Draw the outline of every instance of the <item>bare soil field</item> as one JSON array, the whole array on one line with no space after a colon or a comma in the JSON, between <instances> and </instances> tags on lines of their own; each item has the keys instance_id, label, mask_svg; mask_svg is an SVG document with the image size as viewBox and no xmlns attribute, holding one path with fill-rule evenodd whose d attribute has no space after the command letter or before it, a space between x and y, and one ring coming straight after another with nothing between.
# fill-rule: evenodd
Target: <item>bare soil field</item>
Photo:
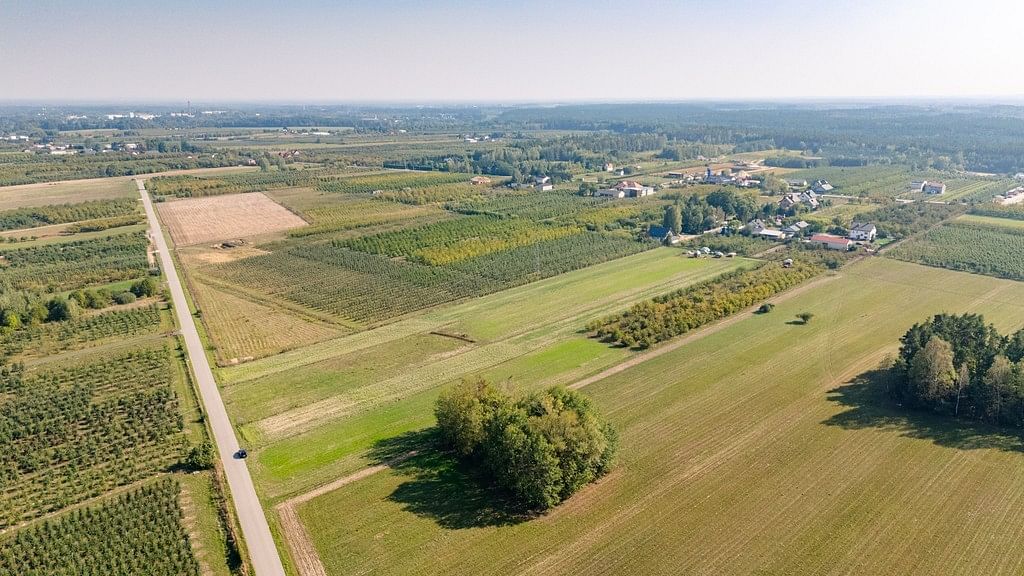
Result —
<instances>
[{"instance_id":1,"label":"bare soil field","mask_svg":"<svg viewBox=\"0 0 1024 576\"><path fill-rule=\"evenodd\" d=\"M282 231L306 225L305 221L262 193L245 193L212 197L181 200L159 204L158 209L176 245L183 246L236 238L242 238Z\"/></svg>"}]
</instances>

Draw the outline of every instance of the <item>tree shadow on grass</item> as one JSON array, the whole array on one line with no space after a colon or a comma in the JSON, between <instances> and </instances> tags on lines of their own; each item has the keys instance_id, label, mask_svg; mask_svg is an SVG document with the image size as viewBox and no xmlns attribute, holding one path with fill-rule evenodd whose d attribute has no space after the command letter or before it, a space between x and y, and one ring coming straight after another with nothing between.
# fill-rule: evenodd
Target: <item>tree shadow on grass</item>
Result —
<instances>
[{"instance_id":1,"label":"tree shadow on grass","mask_svg":"<svg viewBox=\"0 0 1024 576\"><path fill-rule=\"evenodd\" d=\"M534 517L509 498L507 494L472 466L459 460L444 447L435 428L413 432L380 441L371 449L370 456L376 463L385 464L411 478L397 487L388 499L402 505L405 510L433 520L442 527L450 529L514 525Z\"/></svg>"},{"instance_id":2,"label":"tree shadow on grass","mask_svg":"<svg viewBox=\"0 0 1024 576\"><path fill-rule=\"evenodd\" d=\"M1021 435L1016 431L949 415L911 409L897 404L888 393L895 375L891 369L881 368L863 373L850 382L828 391L830 400L848 409L825 420L824 424L852 430L871 428L892 431L909 438L929 440L937 445L965 450L982 449L995 449L1010 452L1024 452L1024 442Z\"/></svg>"}]
</instances>

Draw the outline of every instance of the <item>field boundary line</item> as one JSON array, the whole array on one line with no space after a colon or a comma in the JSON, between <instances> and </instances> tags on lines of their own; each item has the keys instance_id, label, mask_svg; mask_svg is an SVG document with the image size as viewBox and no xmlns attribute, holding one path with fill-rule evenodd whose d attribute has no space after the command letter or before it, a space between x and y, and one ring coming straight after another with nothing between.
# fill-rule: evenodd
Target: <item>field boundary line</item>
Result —
<instances>
[{"instance_id":1,"label":"field boundary line","mask_svg":"<svg viewBox=\"0 0 1024 576\"><path fill-rule=\"evenodd\" d=\"M573 390L579 389L624 371L630 368L675 350L687 344L718 332L744 319L750 314L757 310L761 303L757 303L747 308L695 331L679 339L632 357L599 373L576 382L567 387ZM784 292L777 296L766 300L776 303L783 302L834 279L841 278L839 273L818 278Z\"/></svg>"},{"instance_id":2,"label":"field boundary line","mask_svg":"<svg viewBox=\"0 0 1024 576\"><path fill-rule=\"evenodd\" d=\"M306 492L276 505L275 509L279 516L284 534L284 538L291 552L296 569L301 576L327 576L326 570L315 547L310 534L298 516L297 506L349 484L371 476L416 455L417 451L413 450L383 463L368 467Z\"/></svg>"}]
</instances>

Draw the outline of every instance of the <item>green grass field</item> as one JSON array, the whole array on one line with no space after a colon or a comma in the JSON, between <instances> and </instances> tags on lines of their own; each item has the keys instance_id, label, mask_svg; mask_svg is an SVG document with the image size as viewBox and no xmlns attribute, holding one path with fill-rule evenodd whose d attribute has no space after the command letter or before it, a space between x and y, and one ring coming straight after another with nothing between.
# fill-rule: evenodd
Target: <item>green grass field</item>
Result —
<instances>
[{"instance_id":1,"label":"green grass field","mask_svg":"<svg viewBox=\"0 0 1024 576\"><path fill-rule=\"evenodd\" d=\"M976 224L995 227L1000 227L1014 229L1024 229L1024 220L1020 220L1009 218L1003 218L970 214L964 214L954 221L972 224Z\"/></svg>"},{"instance_id":2,"label":"green grass field","mask_svg":"<svg viewBox=\"0 0 1024 576\"><path fill-rule=\"evenodd\" d=\"M1020 438L988 428L896 409L870 381L871 371L898 346L898 337L912 324L938 312L980 312L1004 331L1024 325L1024 284L878 258L851 265L834 278L780 304L769 314L754 316L583 389L622 431L621 462L614 472L544 517L524 520L492 506L492 494L445 457L429 453L309 501L298 509L330 574L438 574L776 574L837 573L888 574L956 573L1017 574L1024 570L1024 552L1019 545L1024 519L1024 463ZM809 325L787 322L804 310L816 314Z\"/></svg>"},{"instance_id":3,"label":"green grass field","mask_svg":"<svg viewBox=\"0 0 1024 576\"><path fill-rule=\"evenodd\" d=\"M591 341L580 331L587 320L624 309L633 303L716 275L740 265L744 260L695 260L682 257L678 250L660 248L429 312L362 333L358 333L220 371L225 402L244 439L255 449L251 464L265 494L273 498L297 493L364 465L362 455L376 440L429 424L432 412L429 406L441 386L469 374L486 373L536 386L571 382L605 368L628 356L630 352Z\"/></svg>"}]
</instances>

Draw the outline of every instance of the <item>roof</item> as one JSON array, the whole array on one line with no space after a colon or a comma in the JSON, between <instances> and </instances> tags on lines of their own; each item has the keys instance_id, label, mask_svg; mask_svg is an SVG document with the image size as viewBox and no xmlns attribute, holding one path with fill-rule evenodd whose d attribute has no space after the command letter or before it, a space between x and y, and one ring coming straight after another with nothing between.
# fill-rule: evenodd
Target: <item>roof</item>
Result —
<instances>
[{"instance_id":1,"label":"roof","mask_svg":"<svg viewBox=\"0 0 1024 576\"><path fill-rule=\"evenodd\" d=\"M626 181L622 181L616 184L615 188L620 189L639 189L644 188L644 186L635 181L627 180Z\"/></svg>"},{"instance_id":2,"label":"roof","mask_svg":"<svg viewBox=\"0 0 1024 576\"><path fill-rule=\"evenodd\" d=\"M773 237L781 237L785 235L783 231L771 229L764 229L757 233L762 236Z\"/></svg>"},{"instance_id":3,"label":"roof","mask_svg":"<svg viewBox=\"0 0 1024 576\"><path fill-rule=\"evenodd\" d=\"M869 232L877 229L873 224L865 222L866 223L860 223L854 222L851 227L851 231L856 231Z\"/></svg>"},{"instance_id":4,"label":"roof","mask_svg":"<svg viewBox=\"0 0 1024 576\"><path fill-rule=\"evenodd\" d=\"M848 244L851 242L849 239L829 234L820 233L812 235L811 239L812 242L832 243L837 243Z\"/></svg>"}]
</instances>

